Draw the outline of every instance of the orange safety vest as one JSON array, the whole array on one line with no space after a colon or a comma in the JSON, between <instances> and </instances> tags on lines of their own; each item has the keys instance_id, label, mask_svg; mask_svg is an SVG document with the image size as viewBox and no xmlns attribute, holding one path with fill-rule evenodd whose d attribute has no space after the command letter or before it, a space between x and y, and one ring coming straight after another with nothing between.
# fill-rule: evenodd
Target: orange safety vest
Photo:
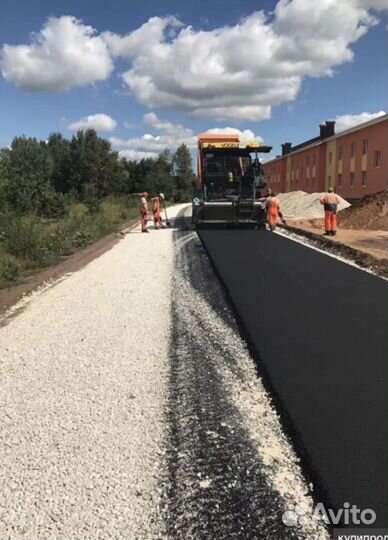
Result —
<instances>
[{"instance_id":1,"label":"orange safety vest","mask_svg":"<svg viewBox=\"0 0 388 540\"><path fill-rule=\"evenodd\" d=\"M152 211L155 213L159 213L160 211L160 202L159 197L156 197L152 199Z\"/></svg>"},{"instance_id":2,"label":"orange safety vest","mask_svg":"<svg viewBox=\"0 0 388 540\"><path fill-rule=\"evenodd\" d=\"M274 214L276 214L280 212L280 202L278 198L276 197L270 196L269 198L268 196L266 203L267 213Z\"/></svg>"}]
</instances>

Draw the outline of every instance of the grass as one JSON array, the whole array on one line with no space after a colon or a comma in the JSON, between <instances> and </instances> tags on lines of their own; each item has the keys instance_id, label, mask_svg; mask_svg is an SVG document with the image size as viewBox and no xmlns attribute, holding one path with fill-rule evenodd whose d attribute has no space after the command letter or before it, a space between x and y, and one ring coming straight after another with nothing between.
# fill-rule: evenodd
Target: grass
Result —
<instances>
[{"instance_id":1,"label":"grass","mask_svg":"<svg viewBox=\"0 0 388 540\"><path fill-rule=\"evenodd\" d=\"M65 217L57 220L42 219L35 216L20 216L10 213L0 213L0 288L15 284L32 271L55 264L59 260L113 232L119 230L125 223L138 217L138 202L132 198L126 197L111 197L102 201L96 210L92 211L85 205L81 203L73 203L69 205Z\"/></svg>"}]
</instances>

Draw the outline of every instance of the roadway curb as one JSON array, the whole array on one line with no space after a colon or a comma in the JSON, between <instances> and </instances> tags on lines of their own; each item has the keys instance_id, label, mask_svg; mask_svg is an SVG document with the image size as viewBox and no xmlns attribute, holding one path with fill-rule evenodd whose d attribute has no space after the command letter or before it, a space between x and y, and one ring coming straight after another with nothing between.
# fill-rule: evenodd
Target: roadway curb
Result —
<instances>
[{"instance_id":1,"label":"roadway curb","mask_svg":"<svg viewBox=\"0 0 388 540\"><path fill-rule=\"evenodd\" d=\"M379 259L340 242L335 240L324 237L318 234L313 233L297 227L286 225L279 225L278 227L286 231L288 231L304 237L310 240L318 247L326 251L342 256L355 262L363 268L372 270L378 275L382 277L388 278L388 258L384 259Z\"/></svg>"}]
</instances>

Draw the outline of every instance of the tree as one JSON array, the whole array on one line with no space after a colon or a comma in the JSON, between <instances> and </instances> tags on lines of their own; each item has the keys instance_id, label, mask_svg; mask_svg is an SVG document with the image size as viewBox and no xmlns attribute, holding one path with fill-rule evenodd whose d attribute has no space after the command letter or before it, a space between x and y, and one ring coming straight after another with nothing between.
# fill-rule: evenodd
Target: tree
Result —
<instances>
[{"instance_id":1,"label":"tree","mask_svg":"<svg viewBox=\"0 0 388 540\"><path fill-rule=\"evenodd\" d=\"M63 137L60 133L52 133L49 137L47 145L52 161L52 165L53 167L51 177L51 183L56 191L65 194L70 190L69 175L70 177L70 144L68 140Z\"/></svg>"},{"instance_id":2,"label":"tree","mask_svg":"<svg viewBox=\"0 0 388 540\"><path fill-rule=\"evenodd\" d=\"M86 202L92 202L100 199L110 194L115 194L122 193L127 191L126 181L128 178L128 174L124 166L117 153L112 150L110 142L99 137L95 130L90 129L85 131L79 131L72 139L70 143L70 164L69 184L73 193Z\"/></svg>"},{"instance_id":3,"label":"tree","mask_svg":"<svg viewBox=\"0 0 388 540\"><path fill-rule=\"evenodd\" d=\"M6 203L6 188L8 181L7 171L8 169L8 162L10 155L10 150L7 148L1 148L0 151L0 210L5 209Z\"/></svg>"},{"instance_id":4,"label":"tree","mask_svg":"<svg viewBox=\"0 0 388 540\"><path fill-rule=\"evenodd\" d=\"M158 158L154 161L152 169L152 177L149 183L150 193L155 194L164 193L165 197L168 199L172 198L173 193L172 170L172 165L173 157L169 149L166 149L159 154Z\"/></svg>"},{"instance_id":5,"label":"tree","mask_svg":"<svg viewBox=\"0 0 388 540\"><path fill-rule=\"evenodd\" d=\"M62 199L57 195L51 184L51 178L53 170L53 161L48 150L47 144L34 138L16 137L12 142L10 151L5 165L7 180L4 190L6 200L11 208L22 214L31 213L47 216L57 215L63 212L64 207Z\"/></svg>"},{"instance_id":6,"label":"tree","mask_svg":"<svg viewBox=\"0 0 388 540\"><path fill-rule=\"evenodd\" d=\"M179 146L174 155L173 161L174 181L174 200L177 202L183 202L191 198L192 184L194 175L193 170L193 164L191 154L188 147L184 143Z\"/></svg>"}]
</instances>

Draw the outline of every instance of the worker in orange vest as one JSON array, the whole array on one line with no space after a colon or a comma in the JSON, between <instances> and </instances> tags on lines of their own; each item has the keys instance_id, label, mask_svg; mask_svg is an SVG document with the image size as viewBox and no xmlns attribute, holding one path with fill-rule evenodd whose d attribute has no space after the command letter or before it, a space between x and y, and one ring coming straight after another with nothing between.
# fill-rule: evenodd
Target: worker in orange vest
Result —
<instances>
[{"instance_id":1,"label":"worker in orange vest","mask_svg":"<svg viewBox=\"0 0 388 540\"><path fill-rule=\"evenodd\" d=\"M325 231L324 235L329 236L335 236L337 231L337 208L340 201L339 197L334 192L333 188L329 187L327 193L320 199L320 203L324 206L325 218Z\"/></svg>"},{"instance_id":2,"label":"worker in orange vest","mask_svg":"<svg viewBox=\"0 0 388 540\"><path fill-rule=\"evenodd\" d=\"M161 216L161 203L164 199L164 196L162 192L159 196L154 197L151 199L153 216L154 226L155 229L166 228L166 226L163 222Z\"/></svg>"},{"instance_id":3,"label":"worker in orange vest","mask_svg":"<svg viewBox=\"0 0 388 540\"><path fill-rule=\"evenodd\" d=\"M145 233L149 232L147 225L148 220L147 216L148 212L148 203L149 195L147 192L143 192L141 196L140 201L140 205L139 209L140 211L141 231Z\"/></svg>"},{"instance_id":4,"label":"worker in orange vest","mask_svg":"<svg viewBox=\"0 0 388 540\"><path fill-rule=\"evenodd\" d=\"M271 231L275 230L278 218L279 216L283 223L286 223L283 217L280 207L280 200L276 197L276 193L272 193L269 189L269 193L266 199L266 205L267 221L269 225Z\"/></svg>"}]
</instances>

